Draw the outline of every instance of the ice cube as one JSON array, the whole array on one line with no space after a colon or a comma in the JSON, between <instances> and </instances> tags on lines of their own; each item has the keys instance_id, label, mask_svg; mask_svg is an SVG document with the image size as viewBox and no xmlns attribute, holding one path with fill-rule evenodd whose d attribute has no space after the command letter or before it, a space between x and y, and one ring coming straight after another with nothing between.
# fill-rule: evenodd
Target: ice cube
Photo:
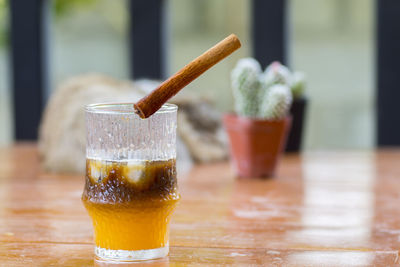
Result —
<instances>
[{"instance_id":1,"label":"ice cube","mask_svg":"<svg viewBox=\"0 0 400 267\"><path fill-rule=\"evenodd\" d=\"M106 178L108 174L108 167L107 169L108 163L105 161L95 160L91 160L90 163L89 168L90 166L90 176L93 182L98 183L102 182L104 178Z\"/></svg>"},{"instance_id":2,"label":"ice cube","mask_svg":"<svg viewBox=\"0 0 400 267\"><path fill-rule=\"evenodd\" d=\"M129 162L125 168L124 169L124 175L129 182L135 184L137 184L144 180L146 175L145 169L146 171L146 163L142 161L137 161L133 162Z\"/></svg>"}]
</instances>

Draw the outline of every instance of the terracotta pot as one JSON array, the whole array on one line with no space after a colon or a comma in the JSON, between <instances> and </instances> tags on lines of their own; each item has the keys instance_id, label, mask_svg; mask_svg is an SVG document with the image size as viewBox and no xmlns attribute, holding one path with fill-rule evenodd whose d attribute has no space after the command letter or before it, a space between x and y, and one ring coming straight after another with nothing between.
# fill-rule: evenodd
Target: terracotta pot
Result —
<instances>
[{"instance_id":1,"label":"terracotta pot","mask_svg":"<svg viewBox=\"0 0 400 267\"><path fill-rule=\"evenodd\" d=\"M289 116L284 119L275 121L254 119L238 116L231 114L224 115L223 121L229 137L231 158L239 176L244 177L269 177L274 175L278 161L283 152L286 144L286 140L291 126L291 117Z\"/></svg>"}]
</instances>

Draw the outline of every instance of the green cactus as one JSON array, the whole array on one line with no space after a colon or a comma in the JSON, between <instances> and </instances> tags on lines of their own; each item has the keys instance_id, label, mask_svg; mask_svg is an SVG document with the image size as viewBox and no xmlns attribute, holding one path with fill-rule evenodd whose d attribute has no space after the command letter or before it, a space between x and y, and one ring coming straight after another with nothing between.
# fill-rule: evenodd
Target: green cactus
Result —
<instances>
[{"instance_id":1,"label":"green cactus","mask_svg":"<svg viewBox=\"0 0 400 267\"><path fill-rule=\"evenodd\" d=\"M269 87L267 91L264 98L262 99L259 110L259 117L270 120L278 120L284 118L287 114L290 108L292 101L292 95L289 87L285 85L276 84Z\"/></svg>"},{"instance_id":2,"label":"green cactus","mask_svg":"<svg viewBox=\"0 0 400 267\"><path fill-rule=\"evenodd\" d=\"M293 77L292 81L291 90L293 97L294 98L300 98L304 95L305 83L305 77L304 73L300 72L295 72L294 74L293 72Z\"/></svg>"},{"instance_id":3,"label":"green cactus","mask_svg":"<svg viewBox=\"0 0 400 267\"><path fill-rule=\"evenodd\" d=\"M263 83L264 83L268 86L270 86L274 84L285 84L290 86L292 82L292 75L289 69L288 68L277 61L275 61L270 64L265 70L262 77Z\"/></svg>"},{"instance_id":4,"label":"green cactus","mask_svg":"<svg viewBox=\"0 0 400 267\"><path fill-rule=\"evenodd\" d=\"M238 115L269 120L278 120L284 118L287 114L290 108L294 94L292 95L291 88L295 89L296 95L301 95L304 88L304 76L293 77L289 69L278 62L273 63L267 67L264 73L261 72L261 68L258 62L252 58L245 58L240 60L232 71L231 76L232 82L233 94L235 101L235 110Z\"/></svg>"},{"instance_id":5,"label":"green cactus","mask_svg":"<svg viewBox=\"0 0 400 267\"><path fill-rule=\"evenodd\" d=\"M259 103L258 95L260 84L259 77L261 73L261 67L258 62L254 59L250 58L244 58L239 60L236 66L231 73L231 78L233 91L233 95L235 99L235 110L238 115L249 117L256 117L258 113L258 107Z\"/></svg>"},{"instance_id":6,"label":"green cactus","mask_svg":"<svg viewBox=\"0 0 400 267\"><path fill-rule=\"evenodd\" d=\"M292 94L293 98L300 98L304 95L305 83L305 77L304 73L300 72L296 72L292 73L290 71L287 67L276 61L270 64L264 71L262 81L269 86L276 84L284 84L290 87Z\"/></svg>"}]
</instances>

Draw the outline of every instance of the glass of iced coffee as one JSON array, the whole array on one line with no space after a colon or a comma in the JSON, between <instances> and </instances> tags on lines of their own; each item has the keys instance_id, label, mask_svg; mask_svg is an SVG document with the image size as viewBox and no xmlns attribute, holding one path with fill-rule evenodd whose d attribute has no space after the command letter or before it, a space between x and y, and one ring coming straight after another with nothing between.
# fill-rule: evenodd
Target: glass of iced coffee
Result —
<instances>
[{"instance_id":1,"label":"glass of iced coffee","mask_svg":"<svg viewBox=\"0 0 400 267\"><path fill-rule=\"evenodd\" d=\"M126 104L95 104L86 106L86 133L87 137L86 154L86 179L82 200L93 222L95 245L95 253L97 257L108 260L125 261L147 260L164 257L168 254L169 226L172 213L180 197L177 190L176 167L176 126L177 106L166 104L148 119L142 119L133 112L133 106L130 102Z\"/></svg>"}]
</instances>

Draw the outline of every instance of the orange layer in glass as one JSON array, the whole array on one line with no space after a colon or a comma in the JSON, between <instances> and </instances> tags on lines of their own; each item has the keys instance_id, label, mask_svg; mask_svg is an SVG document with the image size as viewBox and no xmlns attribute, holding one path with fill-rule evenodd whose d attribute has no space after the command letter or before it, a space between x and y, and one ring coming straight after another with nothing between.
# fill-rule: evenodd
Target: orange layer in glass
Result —
<instances>
[{"instance_id":1,"label":"orange layer in glass","mask_svg":"<svg viewBox=\"0 0 400 267\"><path fill-rule=\"evenodd\" d=\"M130 204L102 204L92 203L84 201L85 206L93 221L95 241L96 246L103 248L115 250L136 250L151 249L163 247L168 243L169 231L169 224L172 212L176 205L177 200L170 200L155 204L139 203L134 205Z\"/></svg>"}]
</instances>

